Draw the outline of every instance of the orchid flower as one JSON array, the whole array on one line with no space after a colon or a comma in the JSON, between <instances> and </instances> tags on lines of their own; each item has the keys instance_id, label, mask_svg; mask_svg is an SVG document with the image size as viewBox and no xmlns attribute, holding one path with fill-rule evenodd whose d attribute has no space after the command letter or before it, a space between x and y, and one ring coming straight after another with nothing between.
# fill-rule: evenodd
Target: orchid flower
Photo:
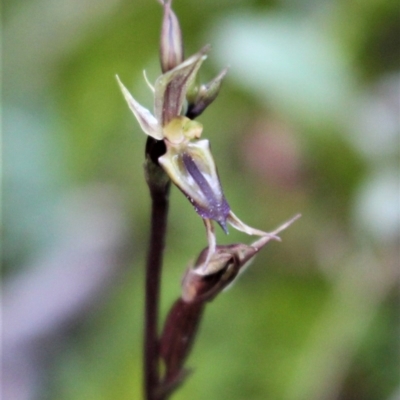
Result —
<instances>
[{"instance_id":1,"label":"orchid flower","mask_svg":"<svg viewBox=\"0 0 400 400\"><path fill-rule=\"evenodd\" d=\"M180 32L175 15L170 8L170 1L164 3L164 17L163 28L164 36L174 40L163 40L162 33L161 57L163 74L159 76L155 82L154 87L148 83L154 94L154 114L137 102L117 76L117 80L127 103L145 134L157 140L164 141L166 148L166 153L158 158L158 162L172 181L184 194L194 207L196 211L203 219L207 230L208 246L208 261L216 249L216 238L212 221L216 221L227 234L227 224L250 235L267 236L280 241L278 236L251 227L242 222L232 211L223 193L216 167L210 148L209 141L204 139L200 140L203 128L202 124L192 119L201 114L208 105L216 98L227 69L222 70L219 75L206 85L197 85L196 80L198 71L207 56L210 46L205 46L201 50L184 61L180 41ZM167 34L172 31L172 36Z\"/></svg>"}]
</instances>

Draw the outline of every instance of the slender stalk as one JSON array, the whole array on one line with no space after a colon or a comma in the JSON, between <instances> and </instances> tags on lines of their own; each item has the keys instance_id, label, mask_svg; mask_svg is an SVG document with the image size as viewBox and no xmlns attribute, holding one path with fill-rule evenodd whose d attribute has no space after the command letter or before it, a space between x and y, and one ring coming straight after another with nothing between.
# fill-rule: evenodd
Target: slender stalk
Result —
<instances>
[{"instance_id":1,"label":"slender stalk","mask_svg":"<svg viewBox=\"0 0 400 400\"><path fill-rule=\"evenodd\" d=\"M150 191L152 204L151 213L151 221L150 244L148 252L146 267L145 290L145 311L144 344L144 388L146 400L158 400L156 390L160 383L159 370L159 352L158 323L160 290L163 254L167 224L167 218L168 214L170 181L158 164L154 162L163 151L164 142L158 142L151 139L147 141L146 152L147 157L145 165L146 178Z\"/></svg>"}]
</instances>

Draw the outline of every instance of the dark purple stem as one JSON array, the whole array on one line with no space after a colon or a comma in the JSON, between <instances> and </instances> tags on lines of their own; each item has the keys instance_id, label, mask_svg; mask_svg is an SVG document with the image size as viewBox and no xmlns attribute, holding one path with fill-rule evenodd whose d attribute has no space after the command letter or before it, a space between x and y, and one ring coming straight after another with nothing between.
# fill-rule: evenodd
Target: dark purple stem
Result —
<instances>
[{"instance_id":1,"label":"dark purple stem","mask_svg":"<svg viewBox=\"0 0 400 400\"><path fill-rule=\"evenodd\" d=\"M159 303L163 254L167 224L169 190L170 186L170 181L158 164L153 160L157 160L165 147L164 143L155 141L151 139L147 141L146 152L146 157L145 170L147 182L149 187L152 201L151 220L150 245L148 252L146 268L145 295L145 317L144 340L144 376L145 400L158 400L157 389L160 383L159 370L159 350L158 327Z\"/></svg>"}]
</instances>

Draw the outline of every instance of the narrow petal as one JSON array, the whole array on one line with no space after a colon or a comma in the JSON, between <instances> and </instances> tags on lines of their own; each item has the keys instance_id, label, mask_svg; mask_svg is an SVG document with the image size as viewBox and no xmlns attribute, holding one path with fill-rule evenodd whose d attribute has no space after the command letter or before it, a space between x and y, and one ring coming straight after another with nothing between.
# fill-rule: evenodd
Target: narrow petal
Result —
<instances>
[{"instance_id":1,"label":"narrow petal","mask_svg":"<svg viewBox=\"0 0 400 400\"><path fill-rule=\"evenodd\" d=\"M210 149L208 140L201 140L196 142L190 142L182 147L169 146L167 141L167 152L163 156L159 158L159 162L172 180L176 185L185 195L193 205L196 211L202 218L215 220L226 231L226 221L230 212L230 208L224 196L220 183L215 164Z\"/></svg>"},{"instance_id":2,"label":"narrow petal","mask_svg":"<svg viewBox=\"0 0 400 400\"><path fill-rule=\"evenodd\" d=\"M155 90L154 87L149 80L147 76L147 74L145 70L143 70L143 76L145 80L146 83L154 95Z\"/></svg>"},{"instance_id":3,"label":"narrow petal","mask_svg":"<svg viewBox=\"0 0 400 400\"><path fill-rule=\"evenodd\" d=\"M161 122L162 126L166 125L175 117L180 115L188 88L194 80L197 72L206 57L206 54L209 49L209 46L205 46L204 48L173 69L160 76L155 83L155 101L154 110L157 120Z\"/></svg>"},{"instance_id":4,"label":"narrow petal","mask_svg":"<svg viewBox=\"0 0 400 400\"><path fill-rule=\"evenodd\" d=\"M221 246L216 246L210 258L209 249L206 247L200 254L194 266L190 269L191 277L188 277L193 281L193 275L196 274L203 277L217 274L226 268L228 272L229 263L234 264L234 268L231 268L229 275L225 273L220 276L222 282L212 282L216 285L218 284L218 290L226 289L237 275L242 274L251 263L260 250L270 241L276 239L278 234L286 229L302 216L298 214L281 225L271 233L263 236L250 245L240 243ZM187 293L194 297L194 293L198 294L199 290L195 291L193 287L189 287L190 291L186 290ZM199 288L202 286L197 282L195 287ZM186 282L188 279L183 280L184 290Z\"/></svg>"},{"instance_id":5,"label":"narrow petal","mask_svg":"<svg viewBox=\"0 0 400 400\"><path fill-rule=\"evenodd\" d=\"M129 107L135 116L139 124L144 132L155 139L159 140L163 140L162 130L160 125L155 117L151 113L151 112L139 104L132 96L126 88L122 83L117 74L116 78L126 101Z\"/></svg>"},{"instance_id":6,"label":"narrow petal","mask_svg":"<svg viewBox=\"0 0 400 400\"><path fill-rule=\"evenodd\" d=\"M263 236L246 248L244 247L237 252L241 265L239 273L242 274L252 262L256 254L271 240L276 240L278 234L285 230L297 220L301 217L301 214L297 214L289 220L285 222L273 231L268 234Z\"/></svg>"},{"instance_id":7,"label":"narrow petal","mask_svg":"<svg viewBox=\"0 0 400 400\"><path fill-rule=\"evenodd\" d=\"M266 236L281 242L281 239L274 233L270 233L259 230L251 227L242 222L231 210L227 218L227 222L231 225L236 229L250 235L262 236Z\"/></svg>"}]
</instances>

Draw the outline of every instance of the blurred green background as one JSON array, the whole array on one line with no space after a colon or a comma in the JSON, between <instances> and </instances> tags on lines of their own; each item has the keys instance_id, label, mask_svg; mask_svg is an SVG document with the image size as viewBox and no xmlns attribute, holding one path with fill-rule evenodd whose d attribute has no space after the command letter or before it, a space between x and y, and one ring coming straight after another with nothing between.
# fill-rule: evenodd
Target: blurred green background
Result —
<instances>
[{"instance_id":1,"label":"blurred green background","mask_svg":"<svg viewBox=\"0 0 400 400\"><path fill-rule=\"evenodd\" d=\"M187 56L209 42L213 48L200 73L205 83L227 65L231 66L218 98L199 119L204 125L204 137L210 140L227 199L235 213L248 224L269 231L300 211L304 216L282 235L283 243L270 243L236 285L208 306L194 350L187 364L195 370L173 399L370 400L399 400L399 203L400 9L396 0L270 0L174 0L174 9L181 22ZM151 109L151 95L141 73L145 69L151 82L159 75L158 46L162 10L156 0L17 0L3 1L3 130L4 134L3 255L3 399L129 400L142 398L141 352L143 308L143 268L149 227L149 199L142 171L145 137L125 104L114 77L117 73L139 101ZM163 317L180 292L180 280L187 265L207 243L202 221L178 190L172 191L162 296ZM218 243L249 242L253 239L232 230L228 237L218 230Z\"/></svg>"}]
</instances>

